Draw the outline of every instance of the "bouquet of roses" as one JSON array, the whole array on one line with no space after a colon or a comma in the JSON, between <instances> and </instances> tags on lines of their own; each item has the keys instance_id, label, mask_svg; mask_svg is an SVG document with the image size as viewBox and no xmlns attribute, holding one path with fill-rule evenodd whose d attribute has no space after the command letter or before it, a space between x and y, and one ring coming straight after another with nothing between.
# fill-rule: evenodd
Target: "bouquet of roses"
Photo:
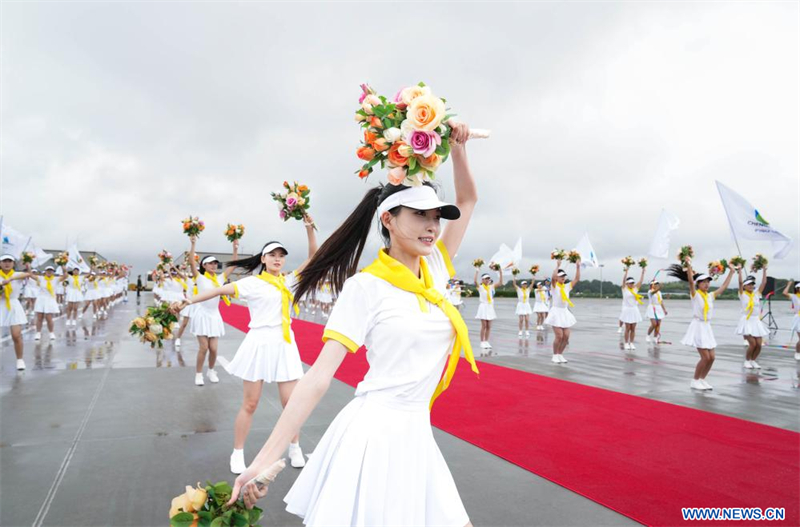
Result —
<instances>
[{"instance_id":1,"label":"bouquet of roses","mask_svg":"<svg viewBox=\"0 0 800 527\"><path fill-rule=\"evenodd\" d=\"M190 216L183 220L182 221L184 234L191 236L198 236L205 228L205 223L197 217Z\"/></svg>"},{"instance_id":2,"label":"bouquet of roses","mask_svg":"<svg viewBox=\"0 0 800 527\"><path fill-rule=\"evenodd\" d=\"M67 252L63 252L54 257L54 263L58 266L65 266L69 261L69 257Z\"/></svg>"},{"instance_id":3,"label":"bouquet of roses","mask_svg":"<svg viewBox=\"0 0 800 527\"><path fill-rule=\"evenodd\" d=\"M753 258L751 269L752 272L756 272L768 266L768 261L766 257L764 257L761 253L757 253Z\"/></svg>"},{"instance_id":4,"label":"bouquet of roses","mask_svg":"<svg viewBox=\"0 0 800 527\"><path fill-rule=\"evenodd\" d=\"M622 257L621 262L625 269L626 270L631 269L629 268L636 264L635 260L631 257L627 256L623 258Z\"/></svg>"},{"instance_id":5,"label":"bouquet of roses","mask_svg":"<svg viewBox=\"0 0 800 527\"><path fill-rule=\"evenodd\" d=\"M90 256L89 257L89 265L92 267L96 267L99 263L100 262L98 257L96 255L92 255Z\"/></svg>"},{"instance_id":6,"label":"bouquet of roses","mask_svg":"<svg viewBox=\"0 0 800 527\"><path fill-rule=\"evenodd\" d=\"M232 526L241 527L257 526L263 512L258 506L248 510L241 496L232 506L226 506L232 495L232 486L225 481L214 484L207 480L205 488L201 488L199 482L196 489L186 485L186 491L172 500L169 514L171 527L213 527ZM275 480L278 474L285 466L285 460L279 460L255 479L256 485L266 485Z\"/></svg>"},{"instance_id":7,"label":"bouquet of roses","mask_svg":"<svg viewBox=\"0 0 800 527\"><path fill-rule=\"evenodd\" d=\"M429 87L421 83L401 89L391 100L384 96L379 96L374 89L367 84L361 84L362 93L359 99L360 108L356 111L355 118L365 133L362 144L356 151L357 157L365 162L357 173L362 180L371 174L375 165L380 163L381 168L389 168L388 181L394 185L418 186L435 178L436 171L449 156L451 127L448 121L452 115L447 112L445 99L435 96ZM490 132L482 130L470 130L470 138L487 138Z\"/></svg>"},{"instance_id":8,"label":"bouquet of roses","mask_svg":"<svg viewBox=\"0 0 800 527\"><path fill-rule=\"evenodd\" d=\"M647 258L642 258L637 262L639 267L642 269L646 269L647 265L648 267L648 262Z\"/></svg>"},{"instance_id":9,"label":"bouquet of roses","mask_svg":"<svg viewBox=\"0 0 800 527\"><path fill-rule=\"evenodd\" d=\"M521 272L519 268L514 267L511 272L513 276L516 276L520 274Z\"/></svg>"},{"instance_id":10,"label":"bouquet of roses","mask_svg":"<svg viewBox=\"0 0 800 527\"><path fill-rule=\"evenodd\" d=\"M483 259L479 258L474 260L473 260L472 264L476 269L480 269L485 263Z\"/></svg>"},{"instance_id":11,"label":"bouquet of roses","mask_svg":"<svg viewBox=\"0 0 800 527\"><path fill-rule=\"evenodd\" d=\"M566 256L566 252L562 249L557 248L552 251L550 256L552 260L562 261Z\"/></svg>"},{"instance_id":12,"label":"bouquet of roses","mask_svg":"<svg viewBox=\"0 0 800 527\"><path fill-rule=\"evenodd\" d=\"M682 267L685 268L687 267L687 260L694 257L694 252L692 246L688 245L686 246L682 246L678 254L678 259Z\"/></svg>"},{"instance_id":13,"label":"bouquet of roses","mask_svg":"<svg viewBox=\"0 0 800 527\"><path fill-rule=\"evenodd\" d=\"M501 266L497 263L493 262L490 262L489 267L492 270L496 272L498 272L501 270Z\"/></svg>"},{"instance_id":14,"label":"bouquet of roses","mask_svg":"<svg viewBox=\"0 0 800 527\"><path fill-rule=\"evenodd\" d=\"M151 348L163 348L163 340L168 340L173 338L171 330L173 324L177 322L177 317L170 311L168 303L164 302L160 306L148 307L145 316L135 318L131 323L129 330L130 334L139 338L141 342L150 344Z\"/></svg>"},{"instance_id":15,"label":"bouquet of roses","mask_svg":"<svg viewBox=\"0 0 800 527\"><path fill-rule=\"evenodd\" d=\"M716 261L712 261L708 266L709 275L715 279L719 276L723 274L728 268L728 262L724 259Z\"/></svg>"},{"instance_id":16,"label":"bouquet of roses","mask_svg":"<svg viewBox=\"0 0 800 527\"><path fill-rule=\"evenodd\" d=\"M529 270L530 274L535 276L539 271L540 269L539 265L532 265Z\"/></svg>"},{"instance_id":17,"label":"bouquet of roses","mask_svg":"<svg viewBox=\"0 0 800 527\"><path fill-rule=\"evenodd\" d=\"M27 251L24 251L21 256L22 262L24 264L28 264L33 263L36 257L35 253Z\"/></svg>"},{"instance_id":18,"label":"bouquet of roses","mask_svg":"<svg viewBox=\"0 0 800 527\"><path fill-rule=\"evenodd\" d=\"M281 193L271 193L272 199L278 203L279 216L283 221L287 221L291 218L299 220L303 220L310 207L310 189L305 185L299 184L295 181L292 185L284 180L283 185L285 192Z\"/></svg>"},{"instance_id":19,"label":"bouquet of roses","mask_svg":"<svg viewBox=\"0 0 800 527\"><path fill-rule=\"evenodd\" d=\"M734 268L744 269L746 267L747 261L746 259L740 256L735 256L730 259L730 266Z\"/></svg>"},{"instance_id":20,"label":"bouquet of roses","mask_svg":"<svg viewBox=\"0 0 800 527\"><path fill-rule=\"evenodd\" d=\"M241 224L237 225L228 223L225 233L227 239L231 242L242 238L244 234L245 230L244 225Z\"/></svg>"},{"instance_id":21,"label":"bouquet of roses","mask_svg":"<svg viewBox=\"0 0 800 527\"><path fill-rule=\"evenodd\" d=\"M580 261L581 257L580 253L578 251L573 249L573 250L569 251L566 256L567 261L574 264Z\"/></svg>"},{"instance_id":22,"label":"bouquet of roses","mask_svg":"<svg viewBox=\"0 0 800 527\"><path fill-rule=\"evenodd\" d=\"M163 250L157 254L159 258L161 263L166 264L168 264L172 262L172 256L170 252L166 250Z\"/></svg>"}]
</instances>

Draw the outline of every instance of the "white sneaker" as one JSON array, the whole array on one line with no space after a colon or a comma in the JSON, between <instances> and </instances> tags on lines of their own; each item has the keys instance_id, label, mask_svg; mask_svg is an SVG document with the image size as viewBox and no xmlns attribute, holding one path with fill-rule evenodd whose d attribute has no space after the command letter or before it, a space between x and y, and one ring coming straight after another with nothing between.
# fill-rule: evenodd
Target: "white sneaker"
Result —
<instances>
[{"instance_id":1,"label":"white sneaker","mask_svg":"<svg viewBox=\"0 0 800 527\"><path fill-rule=\"evenodd\" d=\"M231 472L238 475L245 471L246 467L243 450L238 450L234 449L234 450L230 457L230 468Z\"/></svg>"},{"instance_id":2,"label":"white sneaker","mask_svg":"<svg viewBox=\"0 0 800 527\"><path fill-rule=\"evenodd\" d=\"M518 337L522 337L523 335L523 331L519 330L521 331L518 331Z\"/></svg>"},{"instance_id":3,"label":"white sneaker","mask_svg":"<svg viewBox=\"0 0 800 527\"><path fill-rule=\"evenodd\" d=\"M646 343L650 343L651 341L651 337L648 335L646 335Z\"/></svg>"},{"instance_id":4,"label":"white sneaker","mask_svg":"<svg viewBox=\"0 0 800 527\"><path fill-rule=\"evenodd\" d=\"M175 339L175 345L176 347L180 347L181 345L181 340L182 339L179 338Z\"/></svg>"},{"instance_id":5,"label":"white sneaker","mask_svg":"<svg viewBox=\"0 0 800 527\"><path fill-rule=\"evenodd\" d=\"M619 327L617 331L618 334L621 334L623 329L622 327Z\"/></svg>"},{"instance_id":6,"label":"white sneaker","mask_svg":"<svg viewBox=\"0 0 800 527\"><path fill-rule=\"evenodd\" d=\"M16 369L20 371L24 370L27 368L23 359L17 359L16 362Z\"/></svg>"},{"instance_id":7,"label":"white sneaker","mask_svg":"<svg viewBox=\"0 0 800 527\"><path fill-rule=\"evenodd\" d=\"M51 332L50 335L50 339L51 341L56 339L56 337L55 333Z\"/></svg>"},{"instance_id":8,"label":"white sneaker","mask_svg":"<svg viewBox=\"0 0 800 527\"><path fill-rule=\"evenodd\" d=\"M303 468L306 462L305 458L299 445L299 443L290 443L288 450L288 455L290 459L291 466L295 468Z\"/></svg>"},{"instance_id":9,"label":"white sneaker","mask_svg":"<svg viewBox=\"0 0 800 527\"><path fill-rule=\"evenodd\" d=\"M700 383L704 386L704 389L709 390L713 390L713 386L708 383L705 379L700 379Z\"/></svg>"},{"instance_id":10,"label":"white sneaker","mask_svg":"<svg viewBox=\"0 0 800 527\"><path fill-rule=\"evenodd\" d=\"M750 369L754 368L751 361L747 360L745 360L743 365L745 369Z\"/></svg>"},{"instance_id":11,"label":"white sneaker","mask_svg":"<svg viewBox=\"0 0 800 527\"><path fill-rule=\"evenodd\" d=\"M194 382L196 386L202 386L204 385L203 374L201 373L196 373L195 380L195 382Z\"/></svg>"},{"instance_id":12,"label":"white sneaker","mask_svg":"<svg viewBox=\"0 0 800 527\"><path fill-rule=\"evenodd\" d=\"M554 363L559 363L561 362L558 357L560 356L555 354L552 357L551 361Z\"/></svg>"},{"instance_id":13,"label":"white sneaker","mask_svg":"<svg viewBox=\"0 0 800 527\"><path fill-rule=\"evenodd\" d=\"M753 361L750 361L753 368L757 369L761 369L761 367L755 360L751 360Z\"/></svg>"},{"instance_id":14,"label":"white sneaker","mask_svg":"<svg viewBox=\"0 0 800 527\"><path fill-rule=\"evenodd\" d=\"M800 360L800 353L795 353L794 356L795 360Z\"/></svg>"},{"instance_id":15,"label":"white sneaker","mask_svg":"<svg viewBox=\"0 0 800 527\"><path fill-rule=\"evenodd\" d=\"M530 337L530 335L531 335L529 330L527 330L526 329L525 334L526 337Z\"/></svg>"},{"instance_id":16,"label":"white sneaker","mask_svg":"<svg viewBox=\"0 0 800 527\"><path fill-rule=\"evenodd\" d=\"M564 354L560 354L559 357L560 362L562 363L566 363L570 362L562 355Z\"/></svg>"},{"instance_id":17,"label":"white sneaker","mask_svg":"<svg viewBox=\"0 0 800 527\"><path fill-rule=\"evenodd\" d=\"M636 348L634 343L632 341L629 345L631 350L635 350Z\"/></svg>"},{"instance_id":18,"label":"white sneaker","mask_svg":"<svg viewBox=\"0 0 800 527\"><path fill-rule=\"evenodd\" d=\"M81 319L82 319L84 314L83 313L82 311L81 313L80 313L78 318Z\"/></svg>"},{"instance_id":19,"label":"white sneaker","mask_svg":"<svg viewBox=\"0 0 800 527\"><path fill-rule=\"evenodd\" d=\"M34 340L37 341L41 340L41 333L39 332L37 332L34 337Z\"/></svg>"},{"instance_id":20,"label":"white sneaker","mask_svg":"<svg viewBox=\"0 0 800 527\"><path fill-rule=\"evenodd\" d=\"M486 348L488 349L492 349L492 344L488 341L486 341Z\"/></svg>"},{"instance_id":21,"label":"white sneaker","mask_svg":"<svg viewBox=\"0 0 800 527\"><path fill-rule=\"evenodd\" d=\"M213 383L218 383L219 379L217 374L215 370L211 369L207 371L207 375L210 382Z\"/></svg>"},{"instance_id":22,"label":"white sneaker","mask_svg":"<svg viewBox=\"0 0 800 527\"><path fill-rule=\"evenodd\" d=\"M92 317L95 321L97 319L97 315L95 312Z\"/></svg>"},{"instance_id":23,"label":"white sneaker","mask_svg":"<svg viewBox=\"0 0 800 527\"><path fill-rule=\"evenodd\" d=\"M706 389L704 385L700 382L700 380L695 379L691 381L690 386L691 389L700 390L702 390L701 391Z\"/></svg>"}]
</instances>

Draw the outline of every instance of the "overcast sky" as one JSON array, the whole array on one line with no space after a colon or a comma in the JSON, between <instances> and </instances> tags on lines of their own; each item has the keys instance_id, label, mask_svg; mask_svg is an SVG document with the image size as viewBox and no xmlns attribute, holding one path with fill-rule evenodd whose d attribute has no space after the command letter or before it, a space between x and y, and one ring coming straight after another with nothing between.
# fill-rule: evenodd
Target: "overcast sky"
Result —
<instances>
[{"instance_id":1,"label":"overcast sky","mask_svg":"<svg viewBox=\"0 0 800 527\"><path fill-rule=\"evenodd\" d=\"M702 263L736 252L713 181L717 178L749 199L774 227L797 241L800 236L800 33L797 2L446 4L289 3L25 2L2 5L2 172L0 203L5 221L45 248L61 248L67 236L78 237L81 248L134 264L138 273L151 268L162 247L176 253L189 247L179 221L188 214L200 215L208 226L198 242L199 250L230 250L222 232L227 221L246 224L243 251L258 251L266 240L281 239L289 246L293 266L305 249L300 222L281 223L269 194L290 178L312 187L313 213L325 237L342 221L368 188L384 177L377 171L366 185L355 176L359 130L353 120L361 82L369 81L381 94L392 95L402 86L425 80L468 124L494 130L491 140L469 143L468 152L479 186L480 204L455 263L460 275L471 278L470 260L493 255L501 241L511 245L522 236L526 265L537 263L550 272L549 251L554 247L572 248L587 230L605 269L604 279L621 280L621 256L646 254L662 207L681 218L671 252L690 242ZM800 276L798 243L785 260L772 262L771 275ZM438 171L445 198L454 198L450 164ZM770 245L743 242L745 257L759 250L771 255ZM379 244L375 235L367 252L370 261ZM599 278L599 271L587 270L585 278Z\"/></svg>"}]
</instances>

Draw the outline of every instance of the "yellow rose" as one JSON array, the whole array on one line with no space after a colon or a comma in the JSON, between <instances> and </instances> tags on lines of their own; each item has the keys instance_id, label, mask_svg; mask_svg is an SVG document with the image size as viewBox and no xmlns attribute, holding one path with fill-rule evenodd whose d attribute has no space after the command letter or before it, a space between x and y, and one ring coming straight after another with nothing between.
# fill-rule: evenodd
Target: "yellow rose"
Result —
<instances>
[{"instance_id":1,"label":"yellow rose","mask_svg":"<svg viewBox=\"0 0 800 527\"><path fill-rule=\"evenodd\" d=\"M173 498L169 514L170 519L180 512L194 512L191 501L190 501L185 493L177 497Z\"/></svg>"},{"instance_id":2,"label":"yellow rose","mask_svg":"<svg viewBox=\"0 0 800 527\"><path fill-rule=\"evenodd\" d=\"M206 490L198 487L196 489L190 486L186 486L186 495L191 504L193 511L201 510L207 500L207 494Z\"/></svg>"},{"instance_id":3,"label":"yellow rose","mask_svg":"<svg viewBox=\"0 0 800 527\"><path fill-rule=\"evenodd\" d=\"M306 201L304 198L300 197L299 196L297 202L299 206L301 206L305 205Z\"/></svg>"},{"instance_id":4,"label":"yellow rose","mask_svg":"<svg viewBox=\"0 0 800 527\"><path fill-rule=\"evenodd\" d=\"M157 336L154 334L148 331L146 331L143 336L146 341L149 342L154 342L157 340Z\"/></svg>"},{"instance_id":5,"label":"yellow rose","mask_svg":"<svg viewBox=\"0 0 800 527\"><path fill-rule=\"evenodd\" d=\"M156 323L155 319L152 317L146 317L146 321L148 326Z\"/></svg>"},{"instance_id":6,"label":"yellow rose","mask_svg":"<svg viewBox=\"0 0 800 527\"><path fill-rule=\"evenodd\" d=\"M402 90L401 95L401 99L404 104L409 105L412 101L421 96L430 95L430 88L426 86L424 87L414 85L406 88Z\"/></svg>"},{"instance_id":7,"label":"yellow rose","mask_svg":"<svg viewBox=\"0 0 800 527\"><path fill-rule=\"evenodd\" d=\"M408 107L407 118L411 127L416 130L429 131L435 130L441 123L445 115L446 109L444 103L440 98L430 95L421 95L413 100Z\"/></svg>"},{"instance_id":8,"label":"yellow rose","mask_svg":"<svg viewBox=\"0 0 800 527\"><path fill-rule=\"evenodd\" d=\"M442 160L441 156L434 153L430 156L426 158L419 159L419 164L424 168L430 171L436 171L441 164Z\"/></svg>"},{"instance_id":9,"label":"yellow rose","mask_svg":"<svg viewBox=\"0 0 800 527\"><path fill-rule=\"evenodd\" d=\"M144 319L144 318L139 317L133 320L133 324L139 329L144 329L147 325L145 320Z\"/></svg>"}]
</instances>

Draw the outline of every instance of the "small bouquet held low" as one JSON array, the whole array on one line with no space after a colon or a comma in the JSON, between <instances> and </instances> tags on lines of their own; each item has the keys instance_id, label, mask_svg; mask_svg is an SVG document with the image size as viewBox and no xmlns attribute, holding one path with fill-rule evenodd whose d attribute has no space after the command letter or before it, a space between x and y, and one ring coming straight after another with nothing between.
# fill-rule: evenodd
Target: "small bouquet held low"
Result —
<instances>
[{"instance_id":1,"label":"small bouquet held low","mask_svg":"<svg viewBox=\"0 0 800 527\"><path fill-rule=\"evenodd\" d=\"M163 348L163 340L168 340L173 338L171 330L173 324L177 322L177 317L170 311L168 303L164 302L159 306L148 307L146 313L143 317L138 317L133 320L129 328L129 333L134 336L139 338L141 342L150 344L151 348Z\"/></svg>"},{"instance_id":2,"label":"small bouquet held low","mask_svg":"<svg viewBox=\"0 0 800 527\"><path fill-rule=\"evenodd\" d=\"M724 259L716 261L712 261L708 266L709 275L715 279L719 276L725 273L728 268L728 262Z\"/></svg>"},{"instance_id":3,"label":"small bouquet held low","mask_svg":"<svg viewBox=\"0 0 800 527\"><path fill-rule=\"evenodd\" d=\"M63 252L54 257L54 263L58 266L65 266L69 261L69 257L67 252Z\"/></svg>"},{"instance_id":4,"label":"small bouquet held low","mask_svg":"<svg viewBox=\"0 0 800 527\"><path fill-rule=\"evenodd\" d=\"M492 262L489 264L489 268L493 271L498 272L501 270L501 266L498 263Z\"/></svg>"},{"instance_id":5,"label":"small bouquet held low","mask_svg":"<svg viewBox=\"0 0 800 527\"><path fill-rule=\"evenodd\" d=\"M737 255L731 258L729 262L731 267L738 269L744 269L747 264L747 260L742 257Z\"/></svg>"},{"instance_id":6,"label":"small bouquet held low","mask_svg":"<svg viewBox=\"0 0 800 527\"><path fill-rule=\"evenodd\" d=\"M642 258L638 260L638 266L642 269L646 269L647 265L648 267L648 262L647 258Z\"/></svg>"},{"instance_id":7,"label":"small bouquet held low","mask_svg":"<svg viewBox=\"0 0 800 527\"><path fill-rule=\"evenodd\" d=\"M25 251L24 251L21 256L22 262L24 264L29 264L33 263L36 257L36 256L33 252Z\"/></svg>"},{"instance_id":8,"label":"small bouquet held low","mask_svg":"<svg viewBox=\"0 0 800 527\"><path fill-rule=\"evenodd\" d=\"M687 268L688 264L687 265L688 259L694 258L694 253L693 249L691 245L682 246L677 256L680 263L683 268Z\"/></svg>"},{"instance_id":9,"label":"small bouquet held low","mask_svg":"<svg viewBox=\"0 0 800 527\"><path fill-rule=\"evenodd\" d=\"M286 181L283 182L284 192L271 193L273 200L277 202L279 211L279 217L285 222L291 218L304 221L310 207L310 190L306 185L300 184L296 181L291 184Z\"/></svg>"},{"instance_id":10,"label":"small bouquet held low","mask_svg":"<svg viewBox=\"0 0 800 527\"><path fill-rule=\"evenodd\" d=\"M635 260L630 256L627 256L623 258L622 257L621 262L622 264L626 271L627 270L629 269L636 264Z\"/></svg>"},{"instance_id":11,"label":"small bouquet held low","mask_svg":"<svg viewBox=\"0 0 800 527\"><path fill-rule=\"evenodd\" d=\"M760 253L756 253L753 259L751 266L751 271L756 272L761 270L767 267L768 263L768 259Z\"/></svg>"},{"instance_id":12,"label":"small bouquet held low","mask_svg":"<svg viewBox=\"0 0 800 527\"><path fill-rule=\"evenodd\" d=\"M513 276L518 276L521 272L519 268L514 267L511 272Z\"/></svg>"},{"instance_id":13,"label":"small bouquet held low","mask_svg":"<svg viewBox=\"0 0 800 527\"><path fill-rule=\"evenodd\" d=\"M573 250L569 251L566 256L567 261L574 264L578 263L581 259L581 255L578 251L573 249Z\"/></svg>"},{"instance_id":14,"label":"small bouquet held low","mask_svg":"<svg viewBox=\"0 0 800 527\"><path fill-rule=\"evenodd\" d=\"M162 251L158 253L158 255L160 262L164 264L168 264L171 263L173 258L171 253L170 252L166 250L162 250Z\"/></svg>"},{"instance_id":15,"label":"small bouquet held low","mask_svg":"<svg viewBox=\"0 0 800 527\"><path fill-rule=\"evenodd\" d=\"M472 264L476 269L480 269L485 263L483 259L479 258L474 260L473 260Z\"/></svg>"},{"instance_id":16,"label":"small bouquet held low","mask_svg":"<svg viewBox=\"0 0 800 527\"><path fill-rule=\"evenodd\" d=\"M535 276L539 272L540 268L540 266L538 265L532 265L529 270L530 274Z\"/></svg>"},{"instance_id":17,"label":"small bouquet held low","mask_svg":"<svg viewBox=\"0 0 800 527\"><path fill-rule=\"evenodd\" d=\"M559 249L557 248L552 251L551 252L551 256L550 256L552 260L561 261L566 257L566 253L563 249Z\"/></svg>"},{"instance_id":18,"label":"small bouquet held low","mask_svg":"<svg viewBox=\"0 0 800 527\"><path fill-rule=\"evenodd\" d=\"M183 232L188 236L198 236L205 228L205 223L197 217L190 216L183 220L182 219L183 227Z\"/></svg>"},{"instance_id":19,"label":"small bouquet held low","mask_svg":"<svg viewBox=\"0 0 800 527\"><path fill-rule=\"evenodd\" d=\"M225 233L227 240L230 242L241 239L244 235L245 229L244 225L241 224L237 225L228 223Z\"/></svg>"}]
</instances>

